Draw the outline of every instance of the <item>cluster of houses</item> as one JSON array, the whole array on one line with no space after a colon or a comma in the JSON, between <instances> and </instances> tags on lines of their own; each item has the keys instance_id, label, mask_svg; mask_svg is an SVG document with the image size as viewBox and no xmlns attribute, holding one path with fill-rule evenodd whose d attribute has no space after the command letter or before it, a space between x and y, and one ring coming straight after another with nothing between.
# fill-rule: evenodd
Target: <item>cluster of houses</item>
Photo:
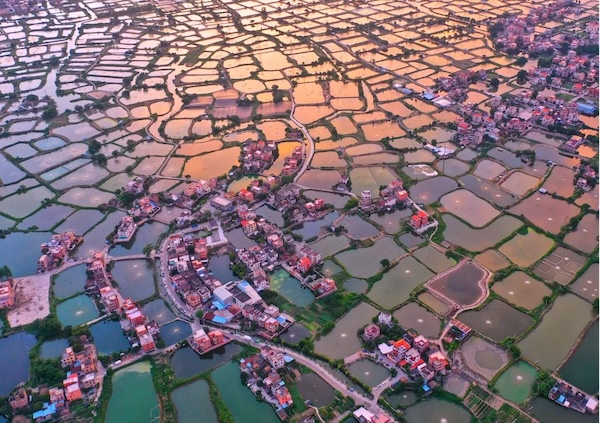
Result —
<instances>
[{"instance_id":1,"label":"cluster of houses","mask_svg":"<svg viewBox=\"0 0 600 423\"><path fill-rule=\"evenodd\" d=\"M189 344L197 353L201 355L205 354L230 342L232 340L227 337L219 330L207 331L203 329L199 329L187 339Z\"/></svg>"},{"instance_id":2,"label":"cluster of houses","mask_svg":"<svg viewBox=\"0 0 600 423\"><path fill-rule=\"evenodd\" d=\"M598 86L584 86L587 84L594 84L598 77L598 58L590 58L578 56L575 50L570 50L566 56L555 56L548 67L531 67L528 71L528 81L535 87L541 87L561 88L566 84L570 84L572 93L579 94L586 94L592 97L598 97Z\"/></svg>"},{"instance_id":3,"label":"cluster of houses","mask_svg":"<svg viewBox=\"0 0 600 423\"><path fill-rule=\"evenodd\" d=\"M575 185L579 188L585 191L589 191L596 185L597 181L597 173L592 166L581 164L577 169L577 177Z\"/></svg>"},{"instance_id":4,"label":"cluster of houses","mask_svg":"<svg viewBox=\"0 0 600 423\"><path fill-rule=\"evenodd\" d=\"M535 41L534 38L535 29L538 24L552 20L560 19L566 15L572 13L575 2L571 0L558 0L530 9L527 16L513 16L501 17L494 21L497 28L502 29L494 35L497 48L509 50L516 50L520 49L532 51L539 51L544 48L542 41Z\"/></svg>"},{"instance_id":5,"label":"cluster of houses","mask_svg":"<svg viewBox=\"0 0 600 423\"><path fill-rule=\"evenodd\" d=\"M96 393L96 387L101 383L101 378L98 374L98 360L95 346L89 342L86 336L82 336L82 346L80 351L75 351L73 347L67 347L61 356L61 366L68 370L61 386L49 388L45 387L34 388L30 392L42 396L47 396L48 400L44 402L41 409L33 413L32 417L34 422L38 423L48 421L54 421L59 418L69 415L69 403L78 400L89 401L93 399ZM29 406L32 398L26 388L21 385L9 395L9 403L14 413Z\"/></svg>"},{"instance_id":6,"label":"cluster of houses","mask_svg":"<svg viewBox=\"0 0 600 423\"><path fill-rule=\"evenodd\" d=\"M259 173L269 166L274 161L277 148L276 143L272 141L267 142L263 140L256 141L248 140L243 145L240 161L244 171L252 173Z\"/></svg>"},{"instance_id":7,"label":"cluster of houses","mask_svg":"<svg viewBox=\"0 0 600 423\"><path fill-rule=\"evenodd\" d=\"M259 353L240 360L240 371L246 375L246 384L256 395L260 395L266 401L273 406L279 418L283 421L288 417L287 410L293 406L293 399L280 373L278 370L286 368L287 364L294 360L279 351L264 346ZM298 378L300 375L294 368L293 372Z\"/></svg>"},{"instance_id":8,"label":"cluster of houses","mask_svg":"<svg viewBox=\"0 0 600 423\"><path fill-rule=\"evenodd\" d=\"M128 212L129 215L141 219L154 217L161 209L161 205L159 196L156 192L147 196L143 197L135 200L132 208Z\"/></svg>"},{"instance_id":9,"label":"cluster of houses","mask_svg":"<svg viewBox=\"0 0 600 423\"><path fill-rule=\"evenodd\" d=\"M83 241L83 237L77 235L71 231L70 231L59 234L54 234L49 242L41 245L41 255L38 261L38 272L42 273L57 268L68 258L68 254L79 245Z\"/></svg>"},{"instance_id":10,"label":"cluster of houses","mask_svg":"<svg viewBox=\"0 0 600 423\"><path fill-rule=\"evenodd\" d=\"M593 396L589 396L579 390L571 385L563 381L557 381L548 394L549 399L564 407L572 409L584 414L588 413L590 414L594 414L598 413L598 406L599 404L598 399Z\"/></svg>"},{"instance_id":11,"label":"cluster of houses","mask_svg":"<svg viewBox=\"0 0 600 423\"><path fill-rule=\"evenodd\" d=\"M404 208L411 204L412 202L407 191L403 189L403 181L400 179L395 179L379 192L380 196L375 198L373 198L371 191L367 190L362 191L359 200L359 209L366 213L379 212L391 212L395 207Z\"/></svg>"},{"instance_id":12,"label":"cluster of houses","mask_svg":"<svg viewBox=\"0 0 600 423\"><path fill-rule=\"evenodd\" d=\"M133 347L140 347L145 354L153 351L156 349L156 341L160 336L160 331L158 325L155 321L148 321L147 317L142 312L140 308L129 298L124 300L121 308L124 318L121 322L122 327L126 330L134 330L136 341L129 337Z\"/></svg>"}]
</instances>

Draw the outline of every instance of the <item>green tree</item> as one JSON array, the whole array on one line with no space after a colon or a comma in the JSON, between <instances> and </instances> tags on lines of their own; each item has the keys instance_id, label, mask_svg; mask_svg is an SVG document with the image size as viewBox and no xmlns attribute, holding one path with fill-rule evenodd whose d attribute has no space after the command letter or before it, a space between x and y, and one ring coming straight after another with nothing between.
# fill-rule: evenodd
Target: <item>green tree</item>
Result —
<instances>
[{"instance_id":1,"label":"green tree","mask_svg":"<svg viewBox=\"0 0 600 423\"><path fill-rule=\"evenodd\" d=\"M142 251L143 253L146 257L150 257L151 253L152 253L153 247L151 244L148 244L144 246Z\"/></svg>"},{"instance_id":2,"label":"green tree","mask_svg":"<svg viewBox=\"0 0 600 423\"><path fill-rule=\"evenodd\" d=\"M496 89L498 88L500 80L496 77L495 77L490 80L490 84L491 88Z\"/></svg>"},{"instance_id":3,"label":"green tree","mask_svg":"<svg viewBox=\"0 0 600 423\"><path fill-rule=\"evenodd\" d=\"M353 197L348 200L344 207L344 209L349 210L354 208L358 206L359 202L358 199L357 199Z\"/></svg>"},{"instance_id":4,"label":"green tree","mask_svg":"<svg viewBox=\"0 0 600 423\"><path fill-rule=\"evenodd\" d=\"M381 261L380 259L380 264L385 268L386 268L390 265L390 261L387 259L382 259Z\"/></svg>"}]
</instances>

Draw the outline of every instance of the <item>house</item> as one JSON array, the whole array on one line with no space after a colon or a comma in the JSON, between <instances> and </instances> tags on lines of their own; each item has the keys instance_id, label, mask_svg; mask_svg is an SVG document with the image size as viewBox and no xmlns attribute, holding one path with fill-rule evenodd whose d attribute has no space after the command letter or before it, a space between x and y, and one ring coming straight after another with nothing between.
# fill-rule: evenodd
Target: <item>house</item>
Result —
<instances>
[{"instance_id":1,"label":"house","mask_svg":"<svg viewBox=\"0 0 600 423\"><path fill-rule=\"evenodd\" d=\"M0 309L13 307L15 303L15 295L12 284L12 279L9 279L5 281L0 281Z\"/></svg>"},{"instance_id":2,"label":"house","mask_svg":"<svg viewBox=\"0 0 600 423\"><path fill-rule=\"evenodd\" d=\"M285 366L285 361L283 353L268 347L261 348L261 353L271 366L276 370Z\"/></svg>"},{"instance_id":3,"label":"house","mask_svg":"<svg viewBox=\"0 0 600 423\"><path fill-rule=\"evenodd\" d=\"M67 401L73 401L78 399L82 399L83 395L79 385L78 375L70 372L69 371L67 378L63 382L65 392L65 396Z\"/></svg>"},{"instance_id":4,"label":"house","mask_svg":"<svg viewBox=\"0 0 600 423\"><path fill-rule=\"evenodd\" d=\"M369 411L362 406L353 412L353 415L359 423L391 423L392 419L388 416L382 413L380 414L375 414Z\"/></svg>"},{"instance_id":5,"label":"house","mask_svg":"<svg viewBox=\"0 0 600 423\"><path fill-rule=\"evenodd\" d=\"M421 362L421 357L419 351L415 348L410 348L406 353L404 358L408 364L409 363L412 366L418 365L417 364L420 360Z\"/></svg>"},{"instance_id":6,"label":"house","mask_svg":"<svg viewBox=\"0 0 600 423\"><path fill-rule=\"evenodd\" d=\"M435 372L434 371L429 365L425 363L420 363L422 364L418 365L416 369L418 373L423 379L426 382L430 381L435 376Z\"/></svg>"},{"instance_id":7,"label":"house","mask_svg":"<svg viewBox=\"0 0 600 423\"><path fill-rule=\"evenodd\" d=\"M29 403L29 396L25 388L21 386L14 391L9 397L9 403L12 410L15 411L27 407Z\"/></svg>"},{"instance_id":8,"label":"house","mask_svg":"<svg viewBox=\"0 0 600 423\"><path fill-rule=\"evenodd\" d=\"M437 351L429 355L428 364L436 371L441 371L445 369L448 364L448 362L446 358L440 351Z\"/></svg>"},{"instance_id":9,"label":"house","mask_svg":"<svg viewBox=\"0 0 600 423\"><path fill-rule=\"evenodd\" d=\"M429 346L429 341L423 335L419 335L417 336L416 336L413 342L413 346L421 353L426 350Z\"/></svg>"},{"instance_id":10,"label":"house","mask_svg":"<svg viewBox=\"0 0 600 423\"><path fill-rule=\"evenodd\" d=\"M563 144L559 146L559 149L570 153L576 153L577 149L583 144L584 144L584 140L581 136L573 135L570 139Z\"/></svg>"},{"instance_id":11,"label":"house","mask_svg":"<svg viewBox=\"0 0 600 423\"><path fill-rule=\"evenodd\" d=\"M365 327L363 337L368 340L373 340L379 337L381 332L379 327L374 324L370 324Z\"/></svg>"},{"instance_id":12,"label":"house","mask_svg":"<svg viewBox=\"0 0 600 423\"><path fill-rule=\"evenodd\" d=\"M63 368L66 367L73 365L77 359L76 355L74 352L72 347L67 347L63 353L62 355L61 364Z\"/></svg>"},{"instance_id":13,"label":"house","mask_svg":"<svg viewBox=\"0 0 600 423\"><path fill-rule=\"evenodd\" d=\"M301 273L305 273L309 271L312 266L312 264L311 260L307 257L302 257L298 262L298 268Z\"/></svg>"},{"instance_id":14,"label":"house","mask_svg":"<svg viewBox=\"0 0 600 423\"><path fill-rule=\"evenodd\" d=\"M100 289L100 294L102 302L106 308L107 312L111 313L119 309L120 306L119 299L115 292L113 288L109 286L105 286Z\"/></svg>"},{"instance_id":15,"label":"house","mask_svg":"<svg viewBox=\"0 0 600 423\"><path fill-rule=\"evenodd\" d=\"M147 353L155 350L156 346L155 342L152 336L149 332L147 326L143 325L140 325L135 328L135 330L139 340L140 345L143 351Z\"/></svg>"},{"instance_id":16,"label":"house","mask_svg":"<svg viewBox=\"0 0 600 423\"><path fill-rule=\"evenodd\" d=\"M207 334L204 329L198 329L193 335L192 339L198 349L202 351L210 349L212 345L210 338Z\"/></svg>"},{"instance_id":17,"label":"house","mask_svg":"<svg viewBox=\"0 0 600 423\"><path fill-rule=\"evenodd\" d=\"M65 400L65 394L63 389L59 387L54 387L49 389L50 403L54 403Z\"/></svg>"},{"instance_id":18,"label":"house","mask_svg":"<svg viewBox=\"0 0 600 423\"><path fill-rule=\"evenodd\" d=\"M392 315L389 313L381 312L378 316L378 320L379 324L388 325L390 325L392 321Z\"/></svg>"}]
</instances>

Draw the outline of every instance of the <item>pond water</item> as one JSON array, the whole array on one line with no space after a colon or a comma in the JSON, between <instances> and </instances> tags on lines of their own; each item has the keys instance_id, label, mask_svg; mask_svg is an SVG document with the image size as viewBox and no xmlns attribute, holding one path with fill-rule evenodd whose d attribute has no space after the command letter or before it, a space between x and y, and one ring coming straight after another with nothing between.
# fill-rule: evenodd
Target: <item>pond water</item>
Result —
<instances>
[{"instance_id":1,"label":"pond water","mask_svg":"<svg viewBox=\"0 0 600 423\"><path fill-rule=\"evenodd\" d=\"M481 264L485 268L493 272L503 269L509 266L510 262L507 260L495 250L489 249L475 256L474 260Z\"/></svg>"},{"instance_id":2,"label":"pond water","mask_svg":"<svg viewBox=\"0 0 600 423\"><path fill-rule=\"evenodd\" d=\"M536 363L540 366L553 371L557 368L565 357L579 335L593 316L591 305L584 300L572 294L567 294L558 297L548 312L543 316L542 321L537 328L518 344L524 357ZM570 316L566 320L565 316Z\"/></svg>"},{"instance_id":3,"label":"pond water","mask_svg":"<svg viewBox=\"0 0 600 423\"><path fill-rule=\"evenodd\" d=\"M554 246L554 242L549 238L528 227L528 231L525 235L518 233L511 239L502 245L498 250L512 262L518 266L525 268L530 266L536 262L550 250Z\"/></svg>"},{"instance_id":4,"label":"pond water","mask_svg":"<svg viewBox=\"0 0 600 423\"><path fill-rule=\"evenodd\" d=\"M425 308L411 301L394 312L393 315L398 321L399 325L408 329L415 329L420 334L429 338L438 338L441 328L441 320L436 316Z\"/></svg>"},{"instance_id":5,"label":"pond water","mask_svg":"<svg viewBox=\"0 0 600 423\"><path fill-rule=\"evenodd\" d=\"M247 237L243 231L241 227L224 233L226 237L235 248L249 248L253 246L258 245L255 241Z\"/></svg>"},{"instance_id":6,"label":"pond water","mask_svg":"<svg viewBox=\"0 0 600 423\"><path fill-rule=\"evenodd\" d=\"M177 423L195 423L199 421L200 415L203 423L218 423L218 419L214 408L210 400L209 385L205 380L198 380L191 383L175 389L170 395L177 412Z\"/></svg>"},{"instance_id":7,"label":"pond water","mask_svg":"<svg viewBox=\"0 0 600 423\"><path fill-rule=\"evenodd\" d=\"M348 291L360 294L365 293L368 288L368 284L365 280L361 279L354 278L350 278L344 282L343 288L347 290Z\"/></svg>"},{"instance_id":8,"label":"pond water","mask_svg":"<svg viewBox=\"0 0 600 423\"><path fill-rule=\"evenodd\" d=\"M459 181L463 186L466 189L485 200L490 202L500 207L505 207L513 205L520 199L513 194L511 194L501 189L496 185L484 179L468 174L460 177Z\"/></svg>"},{"instance_id":9,"label":"pond water","mask_svg":"<svg viewBox=\"0 0 600 423\"><path fill-rule=\"evenodd\" d=\"M347 215L342 218L338 224L340 226L344 226L347 230L350 237L354 239L361 239L373 237L379 233L378 229L369 223L365 221L356 215Z\"/></svg>"},{"instance_id":10,"label":"pond water","mask_svg":"<svg viewBox=\"0 0 600 423\"><path fill-rule=\"evenodd\" d=\"M481 251L491 247L510 235L522 225L521 221L511 216L503 215L487 226L482 229L475 229L470 227L452 215L444 214L442 219L446 225L443 235L446 240L451 243L462 247L470 251Z\"/></svg>"},{"instance_id":11,"label":"pond water","mask_svg":"<svg viewBox=\"0 0 600 423\"><path fill-rule=\"evenodd\" d=\"M29 355L29 351L37 342L35 336L24 332L20 332L4 338L0 338L0 356L3 358L0 361L0 373L2 376L0 379L0 396L6 397L19 383L28 381L30 364Z\"/></svg>"},{"instance_id":12,"label":"pond water","mask_svg":"<svg viewBox=\"0 0 600 423\"><path fill-rule=\"evenodd\" d=\"M334 262L331 260L325 260L320 270L321 274L325 277L327 277L331 278L335 275L341 272L343 269Z\"/></svg>"},{"instance_id":13,"label":"pond water","mask_svg":"<svg viewBox=\"0 0 600 423\"><path fill-rule=\"evenodd\" d=\"M123 352L128 350L131 346L127 338L124 334L120 324L118 321L110 320L104 320L90 326L91 334L98 353L102 355L109 355L116 352Z\"/></svg>"},{"instance_id":14,"label":"pond water","mask_svg":"<svg viewBox=\"0 0 600 423\"><path fill-rule=\"evenodd\" d=\"M402 225L401 221L408 218L411 214L411 210L407 208L403 210L396 210L391 213L379 214L373 214L369 216L369 219L380 225L386 233L391 234L395 234L401 229Z\"/></svg>"},{"instance_id":15,"label":"pond water","mask_svg":"<svg viewBox=\"0 0 600 423\"><path fill-rule=\"evenodd\" d=\"M266 205L263 205L255 210L256 215L263 217L270 222L280 227L284 227L284 220L281 212L277 211Z\"/></svg>"},{"instance_id":16,"label":"pond water","mask_svg":"<svg viewBox=\"0 0 600 423\"><path fill-rule=\"evenodd\" d=\"M540 181L540 179L522 172L517 171L510 174L510 176L503 181L500 186L518 196L523 196L531 190L536 188Z\"/></svg>"},{"instance_id":17,"label":"pond water","mask_svg":"<svg viewBox=\"0 0 600 423\"><path fill-rule=\"evenodd\" d=\"M537 417L540 422L547 423L562 423L566 422L573 423L598 423L598 416L590 414L582 414L559 405L548 399L541 397L537 397L531 401L530 408L533 415Z\"/></svg>"},{"instance_id":18,"label":"pond water","mask_svg":"<svg viewBox=\"0 0 600 423\"><path fill-rule=\"evenodd\" d=\"M336 258L346 269L353 276L361 278L367 278L373 276L383 269L380 261L386 259L391 262L401 255L405 253L404 249L396 244L392 238L385 237L377 240L372 246L365 248L359 248L345 251L337 255Z\"/></svg>"},{"instance_id":19,"label":"pond water","mask_svg":"<svg viewBox=\"0 0 600 423\"><path fill-rule=\"evenodd\" d=\"M110 423L119 423L124 421L135 422L143 422L155 420L159 418L160 410L158 406L158 401L151 375L151 365L149 361L143 361L117 371L112 378L112 394L108 403L105 422Z\"/></svg>"},{"instance_id":20,"label":"pond water","mask_svg":"<svg viewBox=\"0 0 600 423\"><path fill-rule=\"evenodd\" d=\"M326 204L332 204L336 208L342 208L346 203L350 197L348 195L344 195L325 192L314 191L310 190L303 191L303 195L312 200L320 198L324 200Z\"/></svg>"},{"instance_id":21,"label":"pond water","mask_svg":"<svg viewBox=\"0 0 600 423\"><path fill-rule=\"evenodd\" d=\"M271 406L264 402L258 402L250 389L240 383L239 384L240 372L238 364L233 362L229 362L212 372L211 376L220 392L221 397L229 409L236 423L254 423L259 421L262 423L279 423L279 420Z\"/></svg>"},{"instance_id":22,"label":"pond water","mask_svg":"<svg viewBox=\"0 0 600 423\"><path fill-rule=\"evenodd\" d=\"M451 159L439 160L435 165L436 169L437 169L443 174L450 177L454 177L462 175L468 172L470 166L466 163L456 159L450 158Z\"/></svg>"},{"instance_id":23,"label":"pond water","mask_svg":"<svg viewBox=\"0 0 600 423\"><path fill-rule=\"evenodd\" d=\"M68 340L64 339L59 339L45 342L41 345L40 354L41 358L48 359L53 359L60 358L65 349L69 346Z\"/></svg>"},{"instance_id":24,"label":"pond water","mask_svg":"<svg viewBox=\"0 0 600 423\"><path fill-rule=\"evenodd\" d=\"M408 300L412 291L418 286L431 278L434 274L414 258L409 256L402 259L398 264L383 275L382 279L376 282L368 293L368 297L377 304L386 309L391 309Z\"/></svg>"},{"instance_id":25,"label":"pond water","mask_svg":"<svg viewBox=\"0 0 600 423\"><path fill-rule=\"evenodd\" d=\"M403 415L408 423L438 422L449 423L469 423L471 420L471 415L467 410L460 406L446 401L435 399L429 399L431 400L423 401L407 409Z\"/></svg>"},{"instance_id":26,"label":"pond water","mask_svg":"<svg viewBox=\"0 0 600 423\"><path fill-rule=\"evenodd\" d=\"M508 353L504 351L501 347L495 345L476 336L472 336L462 345L462 352L467 366L481 375L490 381L502 368L508 364L509 360Z\"/></svg>"},{"instance_id":27,"label":"pond water","mask_svg":"<svg viewBox=\"0 0 600 423\"><path fill-rule=\"evenodd\" d=\"M599 322L597 319L590 327L578 347L560 369L560 376L570 383L590 394L598 393L599 384L597 375L599 374Z\"/></svg>"},{"instance_id":28,"label":"pond water","mask_svg":"<svg viewBox=\"0 0 600 423\"><path fill-rule=\"evenodd\" d=\"M158 299L145 304L142 308L143 313L150 321L155 320L157 324L162 325L171 321L177 317L173 313L167 306L164 300Z\"/></svg>"},{"instance_id":29,"label":"pond water","mask_svg":"<svg viewBox=\"0 0 600 423\"><path fill-rule=\"evenodd\" d=\"M523 215L535 225L546 231L556 234L560 233L560 228L566 224L570 219L578 214L580 209L576 206L560 199L556 199L549 195L536 192L509 210L513 214L518 216Z\"/></svg>"},{"instance_id":30,"label":"pond water","mask_svg":"<svg viewBox=\"0 0 600 423\"><path fill-rule=\"evenodd\" d=\"M226 283L230 281L238 280L238 279L229 266L230 266L230 260L229 255L225 254L223 255L210 257L208 267L213 274L215 278L223 283Z\"/></svg>"},{"instance_id":31,"label":"pond water","mask_svg":"<svg viewBox=\"0 0 600 423\"><path fill-rule=\"evenodd\" d=\"M30 232L28 233L14 232L5 236L0 243L0 266L7 265L9 266L14 277L19 277L36 274L37 268L37 264L40 254L39 246L43 243L48 242L51 238L51 234L47 232Z\"/></svg>"},{"instance_id":32,"label":"pond water","mask_svg":"<svg viewBox=\"0 0 600 423\"><path fill-rule=\"evenodd\" d=\"M131 298L134 302L142 300L156 294L153 267L149 260L141 259L135 260L125 260L116 262L114 267L111 272L117 284L120 292L124 298Z\"/></svg>"},{"instance_id":33,"label":"pond water","mask_svg":"<svg viewBox=\"0 0 600 423\"><path fill-rule=\"evenodd\" d=\"M302 236L306 240L317 236L323 226L330 226L334 221L338 219L340 215L338 211L333 211L328 214L322 218L314 221L303 222L302 228L298 229L294 229L293 232Z\"/></svg>"},{"instance_id":34,"label":"pond water","mask_svg":"<svg viewBox=\"0 0 600 423\"><path fill-rule=\"evenodd\" d=\"M429 245L416 250L411 254L427 267L436 273L440 273L454 266L456 263L454 260L447 257L441 252Z\"/></svg>"},{"instance_id":35,"label":"pond water","mask_svg":"<svg viewBox=\"0 0 600 423\"><path fill-rule=\"evenodd\" d=\"M347 237L341 236L330 235L320 239L320 240L310 245L312 248L320 252L323 257L328 257L333 255L343 249L347 248L351 244Z\"/></svg>"},{"instance_id":36,"label":"pond water","mask_svg":"<svg viewBox=\"0 0 600 423\"><path fill-rule=\"evenodd\" d=\"M488 159L484 159L477 164L472 174L485 179L492 180L496 178L505 171L506 171L506 167L494 161Z\"/></svg>"},{"instance_id":37,"label":"pond water","mask_svg":"<svg viewBox=\"0 0 600 423\"><path fill-rule=\"evenodd\" d=\"M213 177L217 177L229 172L232 166L240 164L238 160L241 150L239 147L232 147L230 148L226 148L219 151L210 153L200 156L193 157L187 161L184 167L183 172L184 175L190 175L192 179L201 179L208 180Z\"/></svg>"},{"instance_id":38,"label":"pond water","mask_svg":"<svg viewBox=\"0 0 600 423\"><path fill-rule=\"evenodd\" d=\"M364 167L352 169L349 174L352 184L352 192L358 196L363 190L370 190L372 195L376 198L379 194L379 186L388 184L398 177L388 169L384 167L371 166L373 167Z\"/></svg>"},{"instance_id":39,"label":"pond water","mask_svg":"<svg viewBox=\"0 0 600 423\"><path fill-rule=\"evenodd\" d=\"M87 277L86 274L86 265L78 265L60 272L55 279L53 285L53 290L56 297L60 299L67 298L84 291Z\"/></svg>"},{"instance_id":40,"label":"pond water","mask_svg":"<svg viewBox=\"0 0 600 423\"><path fill-rule=\"evenodd\" d=\"M94 319L99 316L98 310L93 302L87 295L83 294L67 300L57 305L56 310L58 319L63 326L72 326L74 327Z\"/></svg>"},{"instance_id":41,"label":"pond water","mask_svg":"<svg viewBox=\"0 0 600 423\"><path fill-rule=\"evenodd\" d=\"M310 373L302 375L296 382L296 385L303 399L310 401L313 406L318 407L324 407L330 404L335 397L335 390L316 373Z\"/></svg>"},{"instance_id":42,"label":"pond water","mask_svg":"<svg viewBox=\"0 0 600 423\"><path fill-rule=\"evenodd\" d=\"M115 256L121 256L138 254L142 254L145 246L149 244L154 246L162 233L168 230L168 226L158 222L152 222L150 223L146 223L139 227L132 239L128 243L118 244L110 249L110 255Z\"/></svg>"},{"instance_id":43,"label":"pond water","mask_svg":"<svg viewBox=\"0 0 600 423\"><path fill-rule=\"evenodd\" d=\"M378 314L378 310L369 304L363 302L351 310L338 321L334 329L327 335L315 342L315 351L326 356L337 359L342 359L352 354L361 348L361 343L356 334L358 329L371 322L372 317Z\"/></svg>"},{"instance_id":44,"label":"pond water","mask_svg":"<svg viewBox=\"0 0 600 423\"><path fill-rule=\"evenodd\" d=\"M307 306L313 302L315 298L312 292L308 288L304 288L297 279L293 277L284 269L277 269L270 277L270 289L278 293L292 303L298 306L303 307Z\"/></svg>"},{"instance_id":45,"label":"pond water","mask_svg":"<svg viewBox=\"0 0 600 423\"><path fill-rule=\"evenodd\" d=\"M508 337L518 337L521 335L534 324L534 320L529 316L523 312L519 311L503 302L495 299L478 311L468 311L460 314L459 319L477 331L497 342L501 342Z\"/></svg>"},{"instance_id":46,"label":"pond water","mask_svg":"<svg viewBox=\"0 0 600 423\"><path fill-rule=\"evenodd\" d=\"M180 320L176 320L176 321L166 324L160 327L160 335L164 342L166 346L170 346L175 344L181 341L192 334L191 326L186 322Z\"/></svg>"},{"instance_id":47,"label":"pond water","mask_svg":"<svg viewBox=\"0 0 600 423\"><path fill-rule=\"evenodd\" d=\"M386 367L370 360L359 360L349 365L348 368L349 372L361 381L371 387L375 387L376 386L388 378L390 374Z\"/></svg>"},{"instance_id":48,"label":"pond water","mask_svg":"<svg viewBox=\"0 0 600 423\"><path fill-rule=\"evenodd\" d=\"M428 283L428 288L440 293L457 304L462 305L469 305L477 303L484 292L481 285L485 283L483 279L487 276L485 271L478 265L471 261L466 261L461 263L451 270Z\"/></svg>"},{"instance_id":49,"label":"pond water","mask_svg":"<svg viewBox=\"0 0 600 423\"><path fill-rule=\"evenodd\" d=\"M599 282L599 277L600 271L598 263L594 263L570 286L573 291L574 292L591 302L598 298Z\"/></svg>"},{"instance_id":50,"label":"pond water","mask_svg":"<svg viewBox=\"0 0 600 423\"><path fill-rule=\"evenodd\" d=\"M416 402L418 398L415 392L408 390L406 390L398 394L394 394L387 396L388 403L394 407L407 407L412 405Z\"/></svg>"},{"instance_id":51,"label":"pond water","mask_svg":"<svg viewBox=\"0 0 600 423\"><path fill-rule=\"evenodd\" d=\"M531 277L525 273L520 271L516 271L500 281L494 283L492 290L504 298L509 302L525 309L532 310L541 304L544 297L552 295L552 290L546 286L543 282Z\"/></svg>"},{"instance_id":52,"label":"pond water","mask_svg":"<svg viewBox=\"0 0 600 423\"><path fill-rule=\"evenodd\" d=\"M497 380L494 386L498 391L501 396L515 403L520 404L530 397L533 385L537 376L537 372L535 368L529 364L523 361L518 361L503 373Z\"/></svg>"},{"instance_id":53,"label":"pond water","mask_svg":"<svg viewBox=\"0 0 600 423\"><path fill-rule=\"evenodd\" d=\"M410 188L410 198L417 203L430 204L438 201L440 197L458 188L458 184L454 180L444 176L438 176L418 182Z\"/></svg>"},{"instance_id":54,"label":"pond water","mask_svg":"<svg viewBox=\"0 0 600 423\"><path fill-rule=\"evenodd\" d=\"M474 227L483 227L501 213L488 203L467 190L461 189L452 192L442 197L440 201L443 207L449 212L454 214Z\"/></svg>"},{"instance_id":55,"label":"pond water","mask_svg":"<svg viewBox=\"0 0 600 423\"><path fill-rule=\"evenodd\" d=\"M169 363L177 379L187 379L207 371L213 369L230 360L232 356L242 351L242 347L238 344L234 343L230 343L201 356L188 347L177 350L171 358Z\"/></svg>"}]
</instances>

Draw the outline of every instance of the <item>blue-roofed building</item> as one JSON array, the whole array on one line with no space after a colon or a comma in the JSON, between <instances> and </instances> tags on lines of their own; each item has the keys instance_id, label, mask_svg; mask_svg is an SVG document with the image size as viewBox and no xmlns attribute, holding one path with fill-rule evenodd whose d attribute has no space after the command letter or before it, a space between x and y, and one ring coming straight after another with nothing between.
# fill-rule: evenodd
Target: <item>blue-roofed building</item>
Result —
<instances>
[{"instance_id":1,"label":"blue-roofed building","mask_svg":"<svg viewBox=\"0 0 600 423\"><path fill-rule=\"evenodd\" d=\"M425 99L431 101L436 98L435 94L429 91L427 91L421 96Z\"/></svg>"},{"instance_id":2,"label":"blue-roofed building","mask_svg":"<svg viewBox=\"0 0 600 423\"><path fill-rule=\"evenodd\" d=\"M578 110L582 113L589 115L593 115L597 112L597 107L593 105L584 103L577 103Z\"/></svg>"},{"instance_id":3,"label":"blue-roofed building","mask_svg":"<svg viewBox=\"0 0 600 423\"><path fill-rule=\"evenodd\" d=\"M56 412L56 403L49 404L44 402L43 409L34 413L32 417L34 421L44 421L51 420Z\"/></svg>"}]
</instances>

